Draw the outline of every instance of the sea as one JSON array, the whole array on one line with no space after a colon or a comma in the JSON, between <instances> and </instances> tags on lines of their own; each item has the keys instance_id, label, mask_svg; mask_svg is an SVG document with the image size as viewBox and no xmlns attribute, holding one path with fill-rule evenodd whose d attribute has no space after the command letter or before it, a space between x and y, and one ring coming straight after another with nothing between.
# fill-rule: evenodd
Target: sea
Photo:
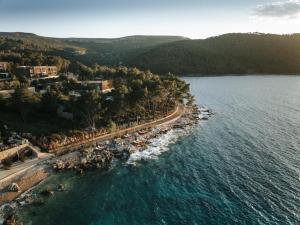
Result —
<instances>
[{"instance_id":1,"label":"sea","mask_svg":"<svg viewBox=\"0 0 300 225\"><path fill-rule=\"evenodd\" d=\"M191 91L196 98L197 103L212 109L215 115L207 121L202 121L188 131L174 130L154 141L145 153L130 158L130 164L125 161L116 161L109 171L91 171L79 176L71 172L60 173L49 178L38 187L36 192L46 188L55 188L62 182L65 186L67 191L57 192L46 200L46 204L21 209L19 215L26 225L179 225L300 225L300 76L240 76L184 78L191 86Z\"/></svg>"}]
</instances>

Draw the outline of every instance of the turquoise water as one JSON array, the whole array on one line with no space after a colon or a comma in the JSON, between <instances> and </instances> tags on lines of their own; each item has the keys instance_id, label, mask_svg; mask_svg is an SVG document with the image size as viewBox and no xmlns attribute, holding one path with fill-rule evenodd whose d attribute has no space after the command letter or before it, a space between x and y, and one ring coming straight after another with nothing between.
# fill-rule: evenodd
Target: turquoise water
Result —
<instances>
[{"instance_id":1,"label":"turquoise water","mask_svg":"<svg viewBox=\"0 0 300 225\"><path fill-rule=\"evenodd\" d=\"M56 185L61 182L65 183L68 191L51 196L45 206L32 207L22 212L27 224L48 225L75 225L79 224L102 225L150 225L167 224L171 225L214 224L232 225L237 224L268 224L273 225L300 224L300 77L266 76L237 77L185 78L191 85L192 91L198 102L212 108L216 115L208 121L202 122L190 135L181 137L176 142L169 145L169 150L161 155L158 159L141 162L135 167L125 166L119 163L106 173L96 171L77 176L70 173L55 176L45 182L42 187Z\"/></svg>"}]
</instances>

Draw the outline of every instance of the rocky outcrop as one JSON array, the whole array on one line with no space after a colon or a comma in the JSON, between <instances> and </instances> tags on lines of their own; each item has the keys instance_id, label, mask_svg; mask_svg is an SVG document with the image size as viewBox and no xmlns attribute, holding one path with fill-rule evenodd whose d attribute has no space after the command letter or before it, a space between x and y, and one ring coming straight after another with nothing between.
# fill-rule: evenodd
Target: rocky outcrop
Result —
<instances>
[{"instance_id":1,"label":"rocky outcrop","mask_svg":"<svg viewBox=\"0 0 300 225\"><path fill-rule=\"evenodd\" d=\"M52 190L47 188L47 189L44 190L40 192L40 194L47 197L53 195L54 194L54 190L53 192Z\"/></svg>"},{"instance_id":2,"label":"rocky outcrop","mask_svg":"<svg viewBox=\"0 0 300 225\"><path fill-rule=\"evenodd\" d=\"M60 191L65 191L65 186L63 184L59 184L57 190Z\"/></svg>"},{"instance_id":3,"label":"rocky outcrop","mask_svg":"<svg viewBox=\"0 0 300 225\"><path fill-rule=\"evenodd\" d=\"M80 162L81 154L80 152L73 152L71 153L70 153L61 157L54 162L53 166L52 166L54 170L58 171L62 170L71 169L75 167L79 166Z\"/></svg>"},{"instance_id":4,"label":"rocky outcrop","mask_svg":"<svg viewBox=\"0 0 300 225\"><path fill-rule=\"evenodd\" d=\"M18 225L22 223L18 223L15 217L16 209L16 204L4 204L6 205L2 205L1 208L0 223L4 225Z\"/></svg>"},{"instance_id":5,"label":"rocky outcrop","mask_svg":"<svg viewBox=\"0 0 300 225\"><path fill-rule=\"evenodd\" d=\"M4 220L3 225L23 225L23 223L18 222L14 215L10 215Z\"/></svg>"},{"instance_id":6,"label":"rocky outcrop","mask_svg":"<svg viewBox=\"0 0 300 225\"><path fill-rule=\"evenodd\" d=\"M108 150L99 150L101 151L94 150L96 151L84 152L82 155L81 161L81 165L79 165L83 168L91 168L104 169L108 169L111 165L112 160L113 158L113 154Z\"/></svg>"},{"instance_id":7,"label":"rocky outcrop","mask_svg":"<svg viewBox=\"0 0 300 225\"><path fill-rule=\"evenodd\" d=\"M57 160L53 165L53 168L57 171L70 169L74 169L78 171L82 171L84 169L108 169L111 165L112 160L113 158L113 154L108 150L87 150L82 152L81 152L79 156L77 155L72 158L73 157L69 157L64 159Z\"/></svg>"},{"instance_id":8,"label":"rocky outcrop","mask_svg":"<svg viewBox=\"0 0 300 225\"><path fill-rule=\"evenodd\" d=\"M43 199L36 195L34 195L30 193L29 193L27 194L26 194L17 199L17 203L21 206L32 205L40 205L44 204L44 203Z\"/></svg>"},{"instance_id":9,"label":"rocky outcrop","mask_svg":"<svg viewBox=\"0 0 300 225\"><path fill-rule=\"evenodd\" d=\"M61 170L65 169L66 163L65 162L61 160L57 160L53 165L53 169L57 170Z\"/></svg>"}]
</instances>

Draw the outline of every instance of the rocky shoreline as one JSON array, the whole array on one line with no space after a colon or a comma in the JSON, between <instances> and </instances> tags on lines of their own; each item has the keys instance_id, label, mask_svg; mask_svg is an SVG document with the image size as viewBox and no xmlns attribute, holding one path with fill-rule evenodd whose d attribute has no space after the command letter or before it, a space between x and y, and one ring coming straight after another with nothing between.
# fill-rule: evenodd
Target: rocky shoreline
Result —
<instances>
[{"instance_id":1,"label":"rocky shoreline","mask_svg":"<svg viewBox=\"0 0 300 225\"><path fill-rule=\"evenodd\" d=\"M92 146L48 160L42 165L41 165L46 172L43 179L52 174L67 170L73 170L80 174L84 173L85 170L92 170L97 169L102 170L106 170L111 167L113 159L125 160L129 166L133 164L129 159L132 155L145 151L153 139L157 138L173 129L183 130L196 124L201 120L206 120L213 115L212 111L205 107L199 107L195 105L185 108L184 112L180 117L153 128L146 129L126 134L119 138L108 141L95 142ZM29 190L22 194L16 199L0 207L0 224L22 224L17 222L16 212L24 207L31 205L40 205L45 203L44 198L52 195L57 191L64 191L65 189L64 184L59 184L56 190L46 189L37 194L33 194L33 190ZM20 192L22 187L16 183L12 183L8 188L11 193L15 193Z\"/></svg>"}]
</instances>

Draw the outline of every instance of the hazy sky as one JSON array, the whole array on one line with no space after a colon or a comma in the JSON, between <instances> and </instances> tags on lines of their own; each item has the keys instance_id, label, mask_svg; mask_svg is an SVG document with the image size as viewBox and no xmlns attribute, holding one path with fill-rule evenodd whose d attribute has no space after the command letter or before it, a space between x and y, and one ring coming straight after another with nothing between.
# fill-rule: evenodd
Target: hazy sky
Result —
<instances>
[{"instance_id":1,"label":"hazy sky","mask_svg":"<svg viewBox=\"0 0 300 225\"><path fill-rule=\"evenodd\" d=\"M254 32L277 33L300 33L300 0L284 0L280 1L266 0L0 0L0 31L6 31L10 32L15 31L32 32L40 35L58 37L116 37L139 34L142 35L179 35L194 38L202 38L232 32Z\"/></svg>"}]
</instances>

